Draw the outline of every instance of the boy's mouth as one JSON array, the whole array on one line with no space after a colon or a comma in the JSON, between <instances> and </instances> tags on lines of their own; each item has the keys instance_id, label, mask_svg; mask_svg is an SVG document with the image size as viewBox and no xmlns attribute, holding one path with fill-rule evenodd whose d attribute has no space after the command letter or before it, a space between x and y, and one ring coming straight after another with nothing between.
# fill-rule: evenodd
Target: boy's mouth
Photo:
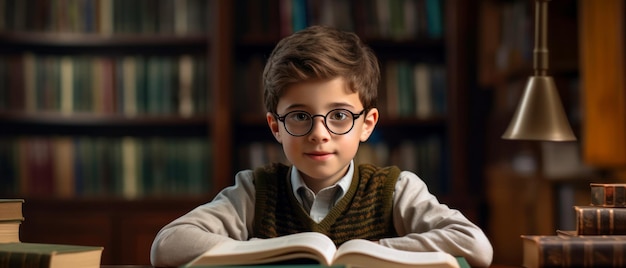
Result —
<instances>
[{"instance_id":1,"label":"boy's mouth","mask_svg":"<svg viewBox=\"0 0 626 268\"><path fill-rule=\"evenodd\" d=\"M334 154L330 152L308 152L310 153L305 153L305 155L315 160L324 160L332 156Z\"/></svg>"}]
</instances>

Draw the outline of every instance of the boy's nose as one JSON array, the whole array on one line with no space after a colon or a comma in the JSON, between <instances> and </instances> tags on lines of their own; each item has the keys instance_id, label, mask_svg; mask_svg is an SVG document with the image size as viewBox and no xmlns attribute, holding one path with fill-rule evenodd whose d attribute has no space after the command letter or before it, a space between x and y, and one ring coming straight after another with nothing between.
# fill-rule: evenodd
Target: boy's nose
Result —
<instances>
[{"instance_id":1,"label":"boy's nose","mask_svg":"<svg viewBox=\"0 0 626 268\"><path fill-rule=\"evenodd\" d=\"M310 140L318 142L328 140L331 134L329 130L326 127L323 118L313 118L313 124L309 138Z\"/></svg>"}]
</instances>

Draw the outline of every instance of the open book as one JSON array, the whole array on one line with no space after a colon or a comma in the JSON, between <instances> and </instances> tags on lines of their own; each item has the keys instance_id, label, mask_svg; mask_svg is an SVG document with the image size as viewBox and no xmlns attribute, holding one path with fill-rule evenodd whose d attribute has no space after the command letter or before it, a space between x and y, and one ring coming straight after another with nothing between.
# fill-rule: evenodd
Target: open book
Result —
<instances>
[{"instance_id":1,"label":"open book","mask_svg":"<svg viewBox=\"0 0 626 268\"><path fill-rule=\"evenodd\" d=\"M212 248L183 267L189 267L219 265L243 265L277 263L293 260L311 260L326 266L337 265L345 265L353 267L384 267L388 268L401 267L459 267L456 258L445 252L412 252L393 249L365 240L359 239L351 240L336 248L331 239L323 234L315 232L305 232L269 239L264 239L245 241L237 241L233 240L222 243Z\"/></svg>"}]
</instances>

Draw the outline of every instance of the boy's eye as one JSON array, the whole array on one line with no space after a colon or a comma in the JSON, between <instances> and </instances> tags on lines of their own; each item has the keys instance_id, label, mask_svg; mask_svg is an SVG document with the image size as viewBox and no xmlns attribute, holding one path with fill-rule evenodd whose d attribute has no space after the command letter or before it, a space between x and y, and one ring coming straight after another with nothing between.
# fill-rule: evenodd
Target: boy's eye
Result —
<instances>
[{"instance_id":1,"label":"boy's eye","mask_svg":"<svg viewBox=\"0 0 626 268\"><path fill-rule=\"evenodd\" d=\"M343 120L348 119L348 111L344 110L335 110L337 111L333 111L328 115L328 119L331 120Z\"/></svg>"},{"instance_id":2,"label":"boy's eye","mask_svg":"<svg viewBox=\"0 0 626 268\"><path fill-rule=\"evenodd\" d=\"M291 112L288 117L289 120L298 121L306 121L311 119L310 115L304 112Z\"/></svg>"}]
</instances>

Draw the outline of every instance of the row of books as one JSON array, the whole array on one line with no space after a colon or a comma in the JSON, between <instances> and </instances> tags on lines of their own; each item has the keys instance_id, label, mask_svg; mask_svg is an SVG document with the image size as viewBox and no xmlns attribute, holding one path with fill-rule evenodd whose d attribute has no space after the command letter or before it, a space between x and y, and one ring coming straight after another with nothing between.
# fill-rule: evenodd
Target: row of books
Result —
<instances>
[{"instance_id":1,"label":"row of books","mask_svg":"<svg viewBox=\"0 0 626 268\"><path fill-rule=\"evenodd\" d=\"M136 198L149 196L188 195L201 195L208 192L210 185L208 177L211 167L210 142L203 138L166 138L152 137L139 139L135 137L112 138L98 137L47 137L43 138L28 137L0 140L0 182L3 186L0 190L0 194L7 195L72 197L81 196L116 196L128 198Z\"/></svg>"},{"instance_id":2,"label":"row of books","mask_svg":"<svg viewBox=\"0 0 626 268\"><path fill-rule=\"evenodd\" d=\"M523 247L523 266L528 267L626 267L626 213L626 184L612 183L590 183L590 205L577 205L573 207L575 214L576 230L557 230L556 235L522 235Z\"/></svg>"},{"instance_id":3,"label":"row of books","mask_svg":"<svg viewBox=\"0 0 626 268\"><path fill-rule=\"evenodd\" d=\"M443 151L444 151L444 145L441 137L436 135L430 135L423 138L414 140L404 140L395 145L391 145L387 143L379 141L362 143L355 157L355 163L369 163L381 166L395 165L402 169L414 172L423 180L428 184L429 190L435 193L440 193L445 192L446 188L445 171L443 167L445 162ZM281 145L275 142L254 142L249 144L243 145L239 148L241 159L237 162L241 165L238 169L245 169L258 167L272 162L289 163L284 154Z\"/></svg>"},{"instance_id":4,"label":"row of books","mask_svg":"<svg viewBox=\"0 0 626 268\"><path fill-rule=\"evenodd\" d=\"M177 114L184 117L188 116L206 114L209 98L206 57L200 55L162 56L147 56L133 55L117 57L109 56L91 56L85 55L71 56L27 54L0 57L0 110L27 111L51 111L64 113L85 112L99 114L120 114L128 116L143 115L166 115Z\"/></svg>"},{"instance_id":5,"label":"row of books","mask_svg":"<svg viewBox=\"0 0 626 268\"><path fill-rule=\"evenodd\" d=\"M25 199L0 199L0 268L41 267L39 268L56 267L84 267L95 268L100 267L102 253L104 248L100 246L75 245L61 244L50 244L31 242L22 242L20 239L20 226L25 219L22 210Z\"/></svg>"},{"instance_id":6,"label":"row of books","mask_svg":"<svg viewBox=\"0 0 626 268\"><path fill-rule=\"evenodd\" d=\"M404 40L414 40L418 38L442 38L444 33L443 16L443 0L367 0L361 1L339 0L281 0L264 2L253 0L238 0L235 5L248 12L237 23L237 31L239 36L284 36L311 25L331 25L344 30L362 32L366 38L377 39ZM278 7L273 9L272 4Z\"/></svg>"},{"instance_id":7,"label":"row of books","mask_svg":"<svg viewBox=\"0 0 626 268\"><path fill-rule=\"evenodd\" d=\"M28 1L20 0L0 0L0 32L53 32L76 33L112 34L128 34L132 33L151 34L204 34L208 32L206 12L208 11L210 1L200 0L135 0L131 1L121 0L32 0Z\"/></svg>"},{"instance_id":8,"label":"row of books","mask_svg":"<svg viewBox=\"0 0 626 268\"><path fill-rule=\"evenodd\" d=\"M436 116L445 116L447 108L447 99L446 70L444 65L421 63L417 63L406 61L389 61L384 64L383 69L384 90L380 91L380 104L386 104L385 110L390 117L408 117L424 119Z\"/></svg>"}]
</instances>

